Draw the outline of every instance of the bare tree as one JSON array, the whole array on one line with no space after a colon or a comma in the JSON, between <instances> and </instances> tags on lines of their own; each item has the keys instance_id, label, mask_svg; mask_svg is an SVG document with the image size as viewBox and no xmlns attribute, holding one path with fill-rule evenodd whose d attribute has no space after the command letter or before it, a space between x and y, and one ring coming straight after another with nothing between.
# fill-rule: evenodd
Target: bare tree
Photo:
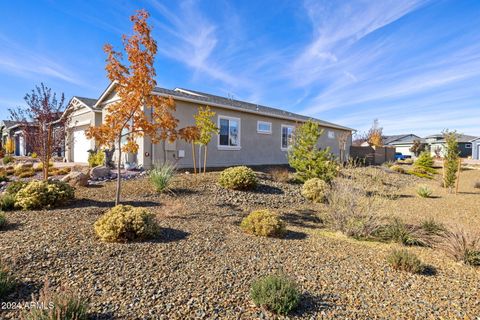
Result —
<instances>
[{"instance_id":1,"label":"bare tree","mask_svg":"<svg viewBox=\"0 0 480 320\"><path fill-rule=\"evenodd\" d=\"M43 179L48 179L49 162L53 156L65 148L65 137L68 118L68 112L64 112L65 107L64 104L65 100L63 92L58 100L56 93L52 93L52 90L41 83L41 85L35 87L35 89L25 95L24 99L27 106L9 110L12 119L20 123L25 139L31 150L37 154L39 159L43 165Z\"/></svg>"}]
</instances>

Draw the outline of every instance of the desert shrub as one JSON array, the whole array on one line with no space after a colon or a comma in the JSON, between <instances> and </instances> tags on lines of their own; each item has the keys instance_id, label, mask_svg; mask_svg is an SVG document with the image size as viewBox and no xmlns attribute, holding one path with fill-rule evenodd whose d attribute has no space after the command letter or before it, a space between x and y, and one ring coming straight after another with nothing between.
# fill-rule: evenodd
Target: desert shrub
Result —
<instances>
[{"instance_id":1,"label":"desert shrub","mask_svg":"<svg viewBox=\"0 0 480 320\"><path fill-rule=\"evenodd\" d=\"M414 160L410 158L408 158L404 160L403 163L406 164L413 164L414 162Z\"/></svg>"},{"instance_id":2,"label":"desert shrub","mask_svg":"<svg viewBox=\"0 0 480 320\"><path fill-rule=\"evenodd\" d=\"M444 155L444 168L443 183L444 187L449 189L451 193L453 189L457 178L458 162L460 161L459 156L460 152L458 146L457 134L455 131L451 132L447 130L443 132L443 133L446 144Z\"/></svg>"},{"instance_id":3,"label":"desert shrub","mask_svg":"<svg viewBox=\"0 0 480 320\"><path fill-rule=\"evenodd\" d=\"M319 122L308 121L307 122L299 126L295 129L293 143L288 153L288 159L290 166L296 170L296 174L299 180L304 181L313 178L319 178L327 182L329 182L337 176L339 170L339 166L329 148L322 149L320 150L317 145L319 137L325 132L320 127Z\"/></svg>"},{"instance_id":4,"label":"desert shrub","mask_svg":"<svg viewBox=\"0 0 480 320\"><path fill-rule=\"evenodd\" d=\"M6 165L10 163L14 162L14 160L13 156L9 155L5 155L3 159L3 164Z\"/></svg>"},{"instance_id":5,"label":"desert shrub","mask_svg":"<svg viewBox=\"0 0 480 320\"><path fill-rule=\"evenodd\" d=\"M429 173L434 174L436 173L436 171L433 167L434 163L434 160L429 151L423 151L414 163L414 167L421 168L425 171Z\"/></svg>"},{"instance_id":6,"label":"desert shrub","mask_svg":"<svg viewBox=\"0 0 480 320\"><path fill-rule=\"evenodd\" d=\"M358 239L370 239L377 231L381 224L382 218L379 213L382 206L383 200L377 196L367 196L364 190L353 181L344 179L338 179L334 181L327 195L328 208L326 214L326 222L335 230L340 231L348 236Z\"/></svg>"},{"instance_id":7,"label":"desert shrub","mask_svg":"<svg viewBox=\"0 0 480 320\"><path fill-rule=\"evenodd\" d=\"M8 222L5 216L1 211L0 214L0 229L4 228L8 223Z\"/></svg>"},{"instance_id":8,"label":"desert shrub","mask_svg":"<svg viewBox=\"0 0 480 320\"><path fill-rule=\"evenodd\" d=\"M58 291L53 291L49 286L48 281L41 290L37 299L32 299L34 304L41 307L36 308L32 308L23 316L27 320L88 320L88 315L87 310L89 302L76 293L61 286Z\"/></svg>"},{"instance_id":9,"label":"desert shrub","mask_svg":"<svg viewBox=\"0 0 480 320\"><path fill-rule=\"evenodd\" d=\"M32 168L28 168L30 169L25 169L21 170L18 174L16 174L18 178L29 178L35 176L36 174L35 170Z\"/></svg>"},{"instance_id":10,"label":"desert shrub","mask_svg":"<svg viewBox=\"0 0 480 320\"><path fill-rule=\"evenodd\" d=\"M254 189L257 184L257 178L255 172L251 169L245 166L238 166L225 169L221 174L219 180L219 184L225 188L237 190L247 190Z\"/></svg>"},{"instance_id":11,"label":"desert shrub","mask_svg":"<svg viewBox=\"0 0 480 320\"><path fill-rule=\"evenodd\" d=\"M381 165L387 168L390 168L395 165L395 162L393 161L389 161L385 162Z\"/></svg>"},{"instance_id":12,"label":"desert shrub","mask_svg":"<svg viewBox=\"0 0 480 320\"><path fill-rule=\"evenodd\" d=\"M411 225L405 224L402 220L398 218L394 218L391 222L378 229L377 238L384 241L390 241L394 242L408 246L430 246L432 241L425 231L419 227Z\"/></svg>"},{"instance_id":13,"label":"desert shrub","mask_svg":"<svg viewBox=\"0 0 480 320\"><path fill-rule=\"evenodd\" d=\"M290 181L290 173L288 169L286 168L274 168L268 171L274 181L281 182L285 183Z\"/></svg>"},{"instance_id":14,"label":"desert shrub","mask_svg":"<svg viewBox=\"0 0 480 320\"><path fill-rule=\"evenodd\" d=\"M41 162L33 169L36 171L43 171L44 166L43 162ZM54 164L53 162L49 162L48 166L50 167L48 168L53 168Z\"/></svg>"},{"instance_id":15,"label":"desert shrub","mask_svg":"<svg viewBox=\"0 0 480 320\"><path fill-rule=\"evenodd\" d=\"M15 196L8 193L6 193L0 196L0 209L3 211L10 211L14 209L15 205Z\"/></svg>"},{"instance_id":16,"label":"desert shrub","mask_svg":"<svg viewBox=\"0 0 480 320\"><path fill-rule=\"evenodd\" d=\"M326 198L326 194L328 190L329 186L325 181L318 178L311 178L305 182L302 188L301 193L305 198L314 202L319 203L324 202Z\"/></svg>"},{"instance_id":17,"label":"desert shrub","mask_svg":"<svg viewBox=\"0 0 480 320\"><path fill-rule=\"evenodd\" d=\"M390 166L390 168L392 171L399 173L403 173L402 174L406 172L406 171L402 166L398 165L394 165Z\"/></svg>"},{"instance_id":18,"label":"desert shrub","mask_svg":"<svg viewBox=\"0 0 480 320\"><path fill-rule=\"evenodd\" d=\"M6 189L6 193L11 195L15 195L19 192L18 191L25 187L28 183L26 181L22 181L18 180L17 181L13 181L9 183Z\"/></svg>"},{"instance_id":19,"label":"desert shrub","mask_svg":"<svg viewBox=\"0 0 480 320\"><path fill-rule=\"evenodd\" d=\"M287 314L298 306L300 300L300 296L296 284L291 280L285 276L281 275L271 275L264 277L257 280L252 284L250 292L251 297L255 304L277 314Z\"/></svg>"},{"instance_id":20,"label":"desert shrub","mask_svg":"<svg viewBox=\"0 0 480 320\"><path fill-rule=\"evenodd\" d=\"M0 298L4 297L13 290L16 284L15 280L8 269L0 262Z\"/></svg>"},{"instance_id":21,"label":"desert shrub","mask_svg":"<svg viewBox=\"0 0 480 320\"><path fill-rule=\"evenodd\" d=\"M127 205L118 205L108 211L99 219L95 222L94 227L95 230L100 239L107 242L122 242L146 239L150 238L156 235L158 231L158 226L154 219L154 215L150 213L145 209L141 208L137 208Z\"/></svg>"},{"instance_id":22,"label":"desert shrub","mask_svg":"<svg viewBox=\"0 0 480 320\"><path fill-rule=\"evenodd\" d=\"M407 171L408 174L416 176L422 178L431 179L433 178L432 174L428 171L421 167L414 166L412 170Z\"/></svg>"},{"instance_id":23,"label":"desert shrub","mask_svg":"<svg viewBox=\"0 0 480 320\"><path fill-rule=\"evenodd\" d=\"M463 231L458 232L448 232L445 237L441 247L446 253L456 261L460 261L466 264L474 266L480 266L480 237L473 237L467 234Z\"/></svg>"},{"instance_id":24,"label":"desert shrub","mask_svg":"<svg viewBox=\"0 0 480 320\"><path fill-rule=\"evenodd\" d=\"M33 152L31 155L31 158L35 159L39 157L38 156L37 153Z\"/></svg>"},{"instance_id":25,"label":"desert shrub","mask_svg":"<svg viewBox=\"0 0 480 320\"><path fill-rule=\"evenodd\" d=\"M102 150L96 150L98 151L93 151L89 152L88 161L88 163L91 168L99 166L103 166L105 163L105 152Z\"/></svg>"},{"instance_id":26,"label":"desert shrub","mask_svg":"<svg viewBox=\"0 0 480 320\"><path fill-rule=\"evenodd\" d=\"M62 167L64 168L59 168L57 172L58 172L59 175L66 175L70 173L71 172L71 168L69 167Z\"/></svg>"},{"instance_id":27,"label":"desert shrub","mask_svg":"<svg viewBox=\"0 0 480 320\"><path fill-rule=\"evenodd\" d=\"M241 228L244 232L252 234L259 236L265 236L269 237L280 236L285 232L285 226L281 219L278 216L278 215L268 210L257 210L250 213L247 217L242 220L241 224Z\"/></svg>"},{"instance_id":28,"label":"desert shrub","mask_svg":"<svg viewBox=\"0 0 480 320\"><path fill-rule=\"evenodd\" d=\"M175 173L175 166L169 164L165 164L161 166L151 170L149 174L150 183L151 182L155 188L157 192L163 192L169 190L169 185Z\"/></svg>"},{"instance_id":29,"label":"desert shrub","mask_svg":"<svg viewBox=\"0 0 480 320\"><path fill-rule=\"evenodd\" d=\"M382 198L393 199L398 198L400 191L406 180L401 178L397 175L392 174L382 168L374 167L360 167L349 165L342 170L342 176L347 179L352 181L358 189L364 190L365 194L371 196L378 196Z\"/></svg>"},{"instance_id":30,"label":"desert shrub","mask_svg":"<svg viewBox=\"0 0 480 320\"><path fill-rule=\"evenodd\" d=\"M74 190L71 186L64 182L58 181L42 181L34 180L31 181L17 192L15 196L15 206L25 210L44 208L49 208L60 204L70 199L74 198Z\"/></svg>"},{"instance_id":31,"label":"desert shrub","mask_svg":"<svg viewBox=\"0 0 480 320\"><path fill-rule=\"evenodd\" d=\"M423 198L429 198L431 197L433 192L431 188L425 185L421 185L423 186L419 186L416 191L418 196L422 197Z\"/></svg>"},{"instance_id":32,"label":"desert shrub","mask_svg":"<svg viewBox=\"0 0 480 320\"><path fill-rule=\"evenodd\" d=\"M479 189L480 189L480 181L476 181L475 183L474 181L474 188Z\"/></svg>"},{"instance_id":33,"label":"desert shrub","mask_svg":"<svg viewBox=\"0 0 480 320\"><path fill-rule=\"evenodd\" d=\"M444 236L447 231L446 227L441 223L432 218L428 218L430 219L426 219L421 222L420 226L428 235L439 236Z\"/></svg>"},{"instance_id":34,"label":"desert shrub","mask_svg":"<svg viewBox=\"0 0 480 320\"><path fill-rule=\"evenodd\" d=\"M391 265L394 270L404 271L412 273L422 273L425 267L419 258L415 254L408 251L408 250L403 249L401 250L394 250L389 254L387 258L387 262Z\"/></svg>"}]
</instances>

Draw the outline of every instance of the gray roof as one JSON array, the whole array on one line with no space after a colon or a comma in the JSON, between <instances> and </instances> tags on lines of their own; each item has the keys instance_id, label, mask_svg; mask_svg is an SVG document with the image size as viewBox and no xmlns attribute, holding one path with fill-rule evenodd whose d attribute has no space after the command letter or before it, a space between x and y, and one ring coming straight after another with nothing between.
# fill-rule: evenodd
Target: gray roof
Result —
<instances>
[{"instance_id":1,"label":"gray roof","mask_svg":"<svg viewBox=\"0 0 480 320\"><path fill-rule=\"evenodd\" d=\"M312 120L319 122L323 126L335 128L344 130L353 131L354 129L310 117L305 116L279 109L243 101L234 99L227 98L206 93L187 89L177 88L173 90L157 87L155 87L154 92L179 98L185 98L207 104L213 104L229 106L239 109L243 109L247 112L260 113L268 116L269 115L273 117L288 118L302 122Z\"/></svg>"},{"instance_id":2,"label":"gray roof","mask_svg":"<svg viewBox=\"0 0 480 320\"><path fill-rule=\"evenodd\" d=\"M97 101L97 99L88 98L75 96L75 98L76 98L89 107L93 107Z\"/></svg>"},{"instance_id":3,"label":"gray roof","mask_svg":"<svg viewBox=\"0 0 480 320\"><path fill-rule=\"evenodd\" d=\"M412 136L414 137L410 140L406 140L398 141L398 143L404 143L413 142L414 140L418 140L422 141L422 139L414 134L401 134L397 135L383 136L383 141L384 145L393 144L399 140L400 140L406 137Z\"/></svg>"},{"instance_id":4,"label":"gray roof","mask_svg":"<svg viewBox=\"0 0 480 320\"><path fill-rule=\"evenodd\" d=\"M466 143L471 142L474 140L478 139L478 137L474 136L461 134L457 134L457 141L460 143ZM443 138L443 134L435 134L425 137L425 139L434 138L441 138L438 140L434 142L445 142L445 140Z\"/></svg>"},{"instance_id":5,"label":"gray roof","mask_svg":"<svg viewBox=\"0 0 480 320\"><path fill-rule=\"evenodd\" d=\"M22 123L18 121L8 120L2 120L0 124L0 126L7 128L9 128L13 126Z\"/></svg>"}]
</instances>

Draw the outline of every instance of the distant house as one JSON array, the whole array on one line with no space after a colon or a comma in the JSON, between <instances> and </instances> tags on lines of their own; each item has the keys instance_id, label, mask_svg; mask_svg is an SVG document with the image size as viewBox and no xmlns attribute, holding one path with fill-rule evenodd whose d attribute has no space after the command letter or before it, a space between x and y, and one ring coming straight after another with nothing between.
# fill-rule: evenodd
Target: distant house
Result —
<instances>
[{"instance_id":1,"label":"distant house","mask_svg":"<svg viewBox=\"0 0 480 320\"><path fill-rule=\"evenodd\" d=\"M414 134L398 134L400 135L395 135L383 136L383 145L395 147L397 153L402 153L403 155L407 155L414 156L414 153L409 150L413 145L414 141L417 140L424 142L422 138ZM360 146L369 146L368 142L363 142Z\"/></svg>"},{"instance_id":2,"label":"distant house","mask_svg":"<svg viewBox=\"0 0 480 320\"><path fill-rule=\"evenodd\" d=\"M476 160L480 160L480 138L476 138L476 139L472 141L472 158Z\"/></svg>"},{"instance_id":3,"label":"distant house","mask_svg":"<svg viewBox=\"0 0 480 320\"><path fill-rule=\"evenodd\" d=\"M445 145L446 143L443 134L436 134L425 137L425 141L429 146L430 153L434 156L443 156L446 147ZM468 135L458 134L457 136L458 144L460 152L460 157L466 158L472 156L473 142L478 141L478 137Z\"/></svg>"},{"instance_id":4,"label":"distant house","mask_svg":"<svg viewBox=\"0 0 480 320\"><path fill-rule=\"evenodd\" d=\"M2 147L3 149L8 138L13 139L15 147L14 155L19 156L24 156L31 152L31 149L27 141L27 139L24 133L24 124L20 122L8 120L0 121L1 141Z\"/></svg>"},{"instance_id":5,"label":"distant house","mask_svg":"<svg viewBox=\"0 0 480 320\"><path fill-rule=\"evenodd\" d=\"M154 95L173 98L176 104L175 116L179 121L178 128L194 125L194 116L200 106L210 106L215 113L215 121L219 129L219 134L214 137L208 146L208 165L212 167L224 167L236 165L275 165L288 163L287 152L291 145L294 131L296 126L310 120L316 121L324 131L318 142L319 149L329 147L334 154L339 155L341 144L344 158L348 159L351 142L351 135L353 129L321 120L311 118L283 110L201 92L179 88L172 90L156 87L152 93ZM73 97L67 108L71 108L66 155L67 161L86 162L88 157L87 150L95 148L96 142L85 137L85 130L90 126L100 125L107 114L107 106L120 100L116 92L117 83L113 82L97 100L78 97ZM189 144L181 140L170 143L152 144L149 138L138 138L139 150L135 155L128 154L122 159L113 159L124 163L134 162L146 169L163 164L165 160L175 163L179 167L188 168L193 167L191 148ZM149 106L144 106L144 112L150 112ZM346 136L346 143L341 141Z\"/></svg>"}]
</instances>

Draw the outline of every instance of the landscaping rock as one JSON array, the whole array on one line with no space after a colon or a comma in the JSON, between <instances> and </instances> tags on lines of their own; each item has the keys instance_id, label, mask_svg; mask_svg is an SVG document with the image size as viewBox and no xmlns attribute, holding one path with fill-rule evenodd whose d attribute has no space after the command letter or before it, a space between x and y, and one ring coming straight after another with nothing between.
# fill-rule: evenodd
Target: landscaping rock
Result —
<instances>
[{"instance_id":1,"label":"landscaping rock","mask_svg":"<svg viewBox=\"0 0 480 320\"><path fill-rule=\"evenodd\" d=\"M105 166L99 166L92 168L90 171L90 176L92 180L99 180L108 178L110 176L111 172L110 168L109 168Z\"/></svg>"},{"instance_id":2,"label":"landscaping rock","mask_svg":"<svg viewBox=\"0 0 480 320\"><path fill-rule=\"evenodd\" d=\"M72 172L62 178L61 181L67 182L69 184L74 187L80 186L83 187L88 185L88 181L89 179L88 175L87 175L82 172Z\"/></svg>"}]
</instances>

